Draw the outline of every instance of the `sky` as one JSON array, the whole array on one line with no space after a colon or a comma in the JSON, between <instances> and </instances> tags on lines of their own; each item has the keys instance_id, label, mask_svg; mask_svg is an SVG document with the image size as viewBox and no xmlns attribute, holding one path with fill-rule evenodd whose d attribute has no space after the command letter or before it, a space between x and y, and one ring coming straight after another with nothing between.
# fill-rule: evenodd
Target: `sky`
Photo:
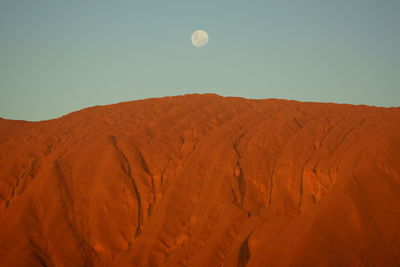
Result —
<instances>
[{"instance_id":1,"label":"sky","mask_svg":"<svg viewBox=\"0 0 400 267\"><path fill-rule=\"evenodd\" d=\"M225 96L236 96L250 98L278 98L309 101L361 104L380 106L400 106L400 0L337 0L333 1L315 0L245 0L204 0L200 1L184 0L112 0L0 0L0 117L11 119L40 120L55 118L86 107L139 99L196 93L215 93ZM209 33L209 44L198 49L191 44L191 33L200 29Z\"/></svg>"}]
</instances>

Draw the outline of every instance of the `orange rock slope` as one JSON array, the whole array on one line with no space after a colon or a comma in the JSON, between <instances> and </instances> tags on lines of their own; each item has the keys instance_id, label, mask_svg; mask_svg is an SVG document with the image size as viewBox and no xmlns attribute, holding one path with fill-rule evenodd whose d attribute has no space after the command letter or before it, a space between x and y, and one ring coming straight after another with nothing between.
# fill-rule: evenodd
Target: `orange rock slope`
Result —
<instances>
[{"instance_id":1,"label":"orange rock slope","mask_svg":"<svg viewBox=\"0 0 400 267\"><path fill-rule=\"evenodd\" d=\"M255 100L207 95L187 95L129 102L85 109L54 120L35 122L0 120L0 266L395 266L400 264L400 108L387 108L321 103L305 103L275 99Z\"/></svg>"}]
</instances>

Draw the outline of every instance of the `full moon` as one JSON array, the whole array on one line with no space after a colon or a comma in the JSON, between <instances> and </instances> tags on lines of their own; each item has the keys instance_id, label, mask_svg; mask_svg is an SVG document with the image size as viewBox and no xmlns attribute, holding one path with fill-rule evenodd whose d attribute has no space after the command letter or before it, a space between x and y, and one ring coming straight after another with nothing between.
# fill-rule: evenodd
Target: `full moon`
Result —
<instances>
[{"instance_id":1,"label":"full moon","mask_svg":"<svg viewBox=\"0 0 400 267\"><path fill-rule=\"evenodd\" d=\"M205 31L202 30L198 30L192 33L191 39L193 46L198 47L198 48L203 47L206 45L207 45L209 39L208 37L208 33Z\"/></svg>"}]
</instances>

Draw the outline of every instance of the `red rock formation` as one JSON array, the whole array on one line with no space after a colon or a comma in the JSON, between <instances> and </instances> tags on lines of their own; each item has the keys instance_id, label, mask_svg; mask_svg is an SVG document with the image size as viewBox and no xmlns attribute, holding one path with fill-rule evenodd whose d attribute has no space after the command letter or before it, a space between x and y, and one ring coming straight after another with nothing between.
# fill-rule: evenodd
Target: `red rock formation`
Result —
<instances>
[{"instance_id":1,"label":"red rock formation","mask_svg":"<svg viewBox=\"0 0 400 267\"><path fill-rule=\"evenodd\" d=\"M400 109L276 100L251 100L239 98L226 98L214 95L187 95L129 102L85 109L54 120L35 122L0 120L0 266L250 266L397 266L400 262Z\"/></svg>"}]
</instances>

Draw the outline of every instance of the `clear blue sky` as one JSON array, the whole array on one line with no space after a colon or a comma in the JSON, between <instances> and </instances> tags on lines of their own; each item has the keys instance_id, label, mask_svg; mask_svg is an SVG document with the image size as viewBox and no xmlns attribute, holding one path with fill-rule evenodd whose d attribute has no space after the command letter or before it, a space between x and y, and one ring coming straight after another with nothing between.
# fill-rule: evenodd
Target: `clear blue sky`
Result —
<instances>
[{"instance_id":1,"label":"clear blue sky","mask_svg":"<svg viewBox=\"0 0 400 267\"><path fill-rule=\"evenodd\" d=\"M226 96L238 96L250 98L282 98L295 100L365 104L380 106L400 106L400 0L337 0L333 1L311 0L292 1L278 0L273 1L263 0L205 0L201 1L181 0L144 1L97 0L0 0L0 117L16 119L35 120L54 118L84 107L152 97L193 93L211 92ZM191 33L198 29L207 30L211 39L205 48L194 48L190 42Z\"/></svg>"}]
</instances>

